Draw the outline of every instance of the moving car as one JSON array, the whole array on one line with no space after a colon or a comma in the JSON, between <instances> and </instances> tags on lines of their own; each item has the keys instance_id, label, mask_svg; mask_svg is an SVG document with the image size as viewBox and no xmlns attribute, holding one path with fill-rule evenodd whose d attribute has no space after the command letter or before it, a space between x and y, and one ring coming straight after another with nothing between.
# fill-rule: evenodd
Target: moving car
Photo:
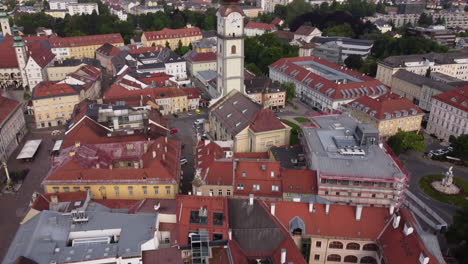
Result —
<instances>
[{"instance_id":1,"label":"moving car","mask_svg":"<svg viewBox=\"0 0 468 264\"><path fill-rule=\"evenodd\" d=\"M178 133L178 129L172 129L171 131L170 129L170 134L174 134Z\"/></svg>"},{"instance_id":2,"label":"moving car","mask_svg":"<svg viewBox=\"0 0 468 264\"><path fill-rule=\"evenodd\" d=\"M189 161L185 158L181 158L180 160L180 164L183 165L187 164L188 162Z\"/></svg>"}]
</instances>

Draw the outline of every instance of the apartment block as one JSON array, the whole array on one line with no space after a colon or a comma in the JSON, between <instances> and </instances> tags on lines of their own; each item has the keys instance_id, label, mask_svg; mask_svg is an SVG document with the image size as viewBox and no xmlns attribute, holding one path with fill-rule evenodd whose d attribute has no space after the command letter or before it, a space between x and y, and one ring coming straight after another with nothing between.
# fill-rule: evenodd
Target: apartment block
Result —
<instances>
[{"instance_id":1,"label":"apartment block","mask_svg":"<svg viewBox=\"0 0 468 264\"><path fill-rule=\"evenodd\" d=\"M157 46L161 46L165 47L167 42L172 50L175 50L178 46L179 40L183 46L188 46L191 42L202 39L202 34L199 28L195 27L191 27L193 28L173 29L165 28L159 31L144 32L142 36L142 42L145 47Z\"/></svg>"}]
</instances>

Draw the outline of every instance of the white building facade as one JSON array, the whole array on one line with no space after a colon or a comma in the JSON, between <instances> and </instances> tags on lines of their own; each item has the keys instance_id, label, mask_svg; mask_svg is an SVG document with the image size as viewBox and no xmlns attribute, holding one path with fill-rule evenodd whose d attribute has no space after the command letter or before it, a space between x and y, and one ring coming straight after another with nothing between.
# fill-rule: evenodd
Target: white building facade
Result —
<instances>
[{"instance_id":1,"label":"white building facade","mask_svg":"<svg viewBox=\"0 0 468 264\"><path fill-rule=\"evenodd\" d=\"M0 157L1 161L7 161L9 157L18 146L26 133L26 125L22 105L17 101L0 96L0 101L1 103L0 110L6 114L6 117L1 121L0 126ZM7 113L5 112L10 111Z\"/></svg>"}]
</instances>

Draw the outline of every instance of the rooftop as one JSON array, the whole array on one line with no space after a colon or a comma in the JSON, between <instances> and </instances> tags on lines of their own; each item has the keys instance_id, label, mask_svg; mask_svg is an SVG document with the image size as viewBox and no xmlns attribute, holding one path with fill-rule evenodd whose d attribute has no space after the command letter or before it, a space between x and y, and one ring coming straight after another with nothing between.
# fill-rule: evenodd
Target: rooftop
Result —
<instances>
[{"instance_id":1,"label":"rooftop","mask_svg":"<svg viewBox=\"0 0 468 264\"><path fill-rule=\"evenodd\" d=\"M245 90L247 94L260 93L268 93L285 92L280 83L276 81L272 81L271 79L267 78L251 78L253 79L248 79L244 80Z\"/></svg>"},{"instance_id":2,"label":"rooftop","mask_svg":"<svg viewBox=\"0 0 468 264\"><path fill-rule=\"evenodd\" d=\"M305 160L303 147L299 145L293 146L287 146L273 147L269 150L273 156L273 159L281 163L281 168L290 169L298 169L305 168Z\"/></svg>"},{"instance_id":3,"label":"rooftop","mask_svg":"<svg viewBox=\"0 0 468 264\"><path fill-rule=\"evenodd\" d=\"M272 24L263 23L251 21L250 21L245 25L245 29L254 29L267 30L271 31L276 30L276 25Z\"/></svg>"},{"instance_id":4,"label":"rooftop","mask_svg":"<svg viewBox=\"0 0 468 264\"><path fill-rule=\"evenodd\" d=\"M468 112L468 86L464 86L459 88L436 95L433 98L452 106L466 112Z\"/></svg>"},{"instance_id":5,"label":"rooftop","mask_svg":"<svg viewBox=\"0 0 468 264\"><path fill-rule=\"evenodd\" d=\"M411 55L393 56L389 57L378 63L391 67L404 67L425 66L448 64L468 63L468 53L461 52L459 53L431 53L423 54Z\"/></svg>"},{"instance_id":6,"label":"rooftop","mask_svg":"<svg viewBox=\"0 0 468 264\"><path fill-rule=\"evenodd\" d=\"M403 70L398 70L393 76L393 77L418 86L423 87L423 85L443 92L451 90L455 88L455 86L450 85L421 75L405 70L401 69Z\"/></svg>"},{"instance_id":7,"label":"rooftop","mask_svg":"<svg viewBox=\"0 0 468 264\"><path fill-rule=\"evenodd\" d=\"M34 87L32 98L34 100L44 99L53 97L57 97L75 95L79 95L79 91L75 90L73 87L68 84L64 83L59 83L51 81L42 81Z\"/></svg>"},{"instance_id":8,"label":"rooftop","mask_svg":"<svg viewBox=\"0 0 468 264\"><path fill-rule=\"evenodd\" d=\"M118 33L116 34L112 34L94 35L75 37L53 37L49 40L51 48L77 47L80 46L101 45L106 43L115 44L123 44L124 41L121 35Z\"/></svg>"},{"instance_id":9,"label":"rooftop","mask_svg":"<svg viewBox=\"0 0 468 264\"><path fill-rule=\"evenodd\" d=\"M319 177L328 177L326 176L347 178L349 177L382 181L396 181L403 182L407 176L392 157L385 149L377 145L379 134L375 126L367 124L361 124L354 120L346 114L335 115L312 117L313 122L317 124L317 128L304 128L303 130L305 147L309 149L310 153L306 158L309 159L310 169L319 172Z\"/></svg>"},{"instance_id":10,"label":"rooftop","mask_svg":"<svg viewBox=\"0 0 468 264\"><path fill-rule=\"evenodd\" d=\"M202 33L198 27L193 27L191 28L173 29L165 28L159 31L144 32L143 34L146 38L148 40L169 39L174 38L180 38L198 36L202 37Z\"/></svg>"},{"instance_id":11,"label":"rooftop","mask_svg":"<svg viewBox=\"0 0 468 264\"><path fill-rule=\"evenodd\" d=\"M276 71L280 74L285 75L320 93L333 100L352 99L358 98L364 95L373 96L378 96L387 93L389 89L379 81L373 78L319 58L313 56L305 57L283 58L270 65L270 75L272 70Z\"/></svg>"},{"instance_id":12,"label":"rooftop","mask_svg":"<svg viewBox=\"0 0 468 264\"><path fill-rule=\"evenodd\" d=\"M8 118L11 115L15 112L17 108L20 104L18 101L2 96L0 96L0 128L2 128L4 124L4 123Z\"/></svg>"},{"instance_id":13,"label":"rooftop","mask_svg":"<svg viewBox=\"0 0 468 264\"><path fill-rule=\"evenodd\" d=\"M372 119L380 120L393 119L404 118L410 116L423 115L424 113L419 107L415 105L408 99L399 95L390 92L377 98L373 98L366 96L361 97L347 104L352 108L367 115Z\"/></svg>"}]
</instances>

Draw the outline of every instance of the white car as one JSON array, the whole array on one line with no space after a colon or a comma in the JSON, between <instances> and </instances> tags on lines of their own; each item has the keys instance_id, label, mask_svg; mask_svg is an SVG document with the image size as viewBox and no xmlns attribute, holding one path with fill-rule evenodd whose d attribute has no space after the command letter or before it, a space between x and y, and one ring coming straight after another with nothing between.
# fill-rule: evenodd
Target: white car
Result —
<instances>
[{"instance_id":1,"label":"white car","mask_svg":"<svg viewBox=\"0 0 468 264\"><path fill-rule=\"evenodd\" d=\"M205 119L198 119L194 121L195 126L196 125L199 125L203 123Z\"/></svg>"},{"instance_id":2,"label":"white car","mask_svg":"<svg viewBox=\"0 0 468 264\"><path fill-rule=\"evenodd\" d=\"M183 165L187 164L188 162L189 161L185 158L181 158L180 160L180 164Z\"/></svg>"}]
</instances>

